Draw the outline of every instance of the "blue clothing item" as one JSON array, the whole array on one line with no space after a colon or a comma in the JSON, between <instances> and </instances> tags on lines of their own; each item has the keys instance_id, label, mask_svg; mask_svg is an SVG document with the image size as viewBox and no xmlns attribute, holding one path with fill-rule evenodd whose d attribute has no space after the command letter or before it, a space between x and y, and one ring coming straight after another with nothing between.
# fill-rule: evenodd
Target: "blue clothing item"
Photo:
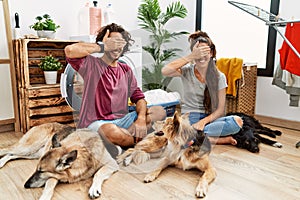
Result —
<instances>
[{"instance_id":1,"label":"blue clothing item","mask_svg":"<svg viewBox=\"0 0 300 200\"><path fill-rule=\"evenodd\" d=\"M232 135L238 132L241 128L237 123L235 120L233 115L231 116L227 116L219 118L208 124L204 127L204 133L208 136L217 137L221 136L225 136ZM191 125L206 117L208 115L207 114L196 112L193 112L189 113L189 120Z\"/></svg>"},{"instance_id":2,"label":"blue clothing item","mask_svg":"<svg viewBox=\"0 0 300 200\"><path fill-rule=\"evenodd\" d=\"M137 118L137 112L135 111L133 111L127 114L122 118L111 120L98 120L91 123L88 127L90 129L96 131L104 124L106 124L111 123L116 125L121 128L128 129L134 122Z\"/></svg>"}]
</instances>

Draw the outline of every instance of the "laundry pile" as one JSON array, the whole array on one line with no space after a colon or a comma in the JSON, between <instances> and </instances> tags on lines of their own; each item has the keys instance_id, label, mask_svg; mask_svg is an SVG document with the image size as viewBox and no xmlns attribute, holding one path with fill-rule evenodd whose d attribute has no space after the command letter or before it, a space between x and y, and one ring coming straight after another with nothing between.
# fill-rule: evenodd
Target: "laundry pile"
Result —
<instances>
[{"instance_id":1,"label":"laundry pile","mask_svg":"<svg viewBox=\"0 0 300 200\"><path fill-rule=\"evenodd\" d=\"M167 104L174 103L179 104L180 100L180 94L177 92L167 92L163 90L159 89L154 89L156 90L150 90L145 92L144 94L145 96L145 100L147 101L147 105L150 106L157 105L161 105L163 106Z\"/></svg>"}]
</instances>

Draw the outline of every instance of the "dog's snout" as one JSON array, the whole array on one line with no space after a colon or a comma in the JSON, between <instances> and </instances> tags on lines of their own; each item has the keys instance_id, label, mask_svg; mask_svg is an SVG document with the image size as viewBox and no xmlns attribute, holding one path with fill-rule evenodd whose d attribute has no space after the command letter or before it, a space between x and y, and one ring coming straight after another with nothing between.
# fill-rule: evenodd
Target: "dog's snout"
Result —
<instances>
[{"instance_id":1,"label":"dog's snout","mask_svg":"<svg viewBox=\"0 0 300 200\"><path fill-rule=\"evenodd\" d=\"M28 181L24 184L24 188L26 188L26 189L30 188L30 182Z\"/></svg>"},{"instance_id":2,"label":"dog's snout","mask_svg":"<svg viewBox=\"0 0 300 200\"><path fill-rule=\"evenodd\" d=\"M164 134L164 132L162 131L158 131L160 132L156 132L155 135L159 136L163 136Z\"/></svg>"},{"instance_id":3,"label":"dog's snout","mask_svg":"<svg viewBox=\"0 0 300 200\"><path fill-rule=\"evenodd\" d=\"M254 148L253 146L252 152L254 153L258 153L259 151L259 149L256 145Z\"/></svg>"}]
</instances>

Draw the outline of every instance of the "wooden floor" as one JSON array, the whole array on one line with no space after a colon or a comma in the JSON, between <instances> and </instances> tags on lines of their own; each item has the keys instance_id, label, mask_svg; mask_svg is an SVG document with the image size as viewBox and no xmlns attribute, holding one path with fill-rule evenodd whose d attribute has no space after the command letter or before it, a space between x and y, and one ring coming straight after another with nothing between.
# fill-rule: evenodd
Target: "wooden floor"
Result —
<instances>
[{"instance_id":1,"label":"wooden floor","mask_svg":"<svg viewBox=\"0 0 300 200\"><path fill-rule=\"evenodd\" d=\"M280 149L260 144L261 152L256 154L231 146L219 145L214 147L211 156L211 160L217 171L217 179L210 185L208 195L205 199L216 200L293 200L300 199L300 149L295 148L295 143L300 140L300 131L277 128L285 133L277 139L285 146ZM148 200L159 199L171 199L182 200L195 199L194 194L194 189L198 180L199 172L195 171L183 171L170 167L164 171L156 181L147 184L143 183L143 173L129 173L123 169L115 174L108 180L104 183L102 196L98 199L134 200L144 199ZM36 160L16 160L10 162L0 170L0 199L7 200L32 200L37 199L41 195L42 189L26 189L22 186L35 169ZM91 179L74 184L59 184L55 189L54 199L59 200L71 200L75 199L82 200L89 199L87 194ZM11 144L17 141L22 135L14 133L0 133L0 148Z\"/></svg>"}]
</instances>

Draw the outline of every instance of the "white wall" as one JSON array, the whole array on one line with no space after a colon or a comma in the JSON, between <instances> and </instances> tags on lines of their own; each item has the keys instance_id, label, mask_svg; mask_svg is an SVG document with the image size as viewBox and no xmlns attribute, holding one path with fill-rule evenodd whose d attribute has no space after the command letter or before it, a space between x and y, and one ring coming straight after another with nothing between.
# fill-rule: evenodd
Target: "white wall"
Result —
<instances>
[{"instance_id":1,"label":"white wall","mask_svg":"<svg viewBox=\"0 0 300 200\"><path fill-rule=\"evenodd\" d=\"M203 0L202 25L202 29L208 33L216 45L217 54L217 58L228 58L235 57L242 58L246 62L257 63L258 68L265 68L267 47L268 29L264 22L243 11L229 3L227 0ZM244 3L250 2L250 4L255 5L261 8L269 8L270 4L270 0L251 0L251 2L246 0L240 0L237 2Z\"/></svg>"},{"instance_id":2,"label":"white wall","mask_svg":"<svg viewBox=\"0 0 300 200\"><path fill-rule=\"evenodd\" d=\"M0 120L13 118L13 114L12 93L10 75L10 65L8 64L0 64ZM7 45L6 31L4 27L4 15L2 7L2 0L0 3L0 59L8 59L9 55Z\"/></svg>"},{"instance_id":3,"label":"white wall","mask_svg":"<svg viewBox=\"0 0 300 200\"><path fill-rule=\"evenodd\" d=\"M36 20L34 20L37 15L49 14L61 27L57 32L57 39L69 39L69 36L78 35L78 15L79 11L84 5L86 1L82 0L63 1L59 0L45 1L47 0L28 0L24 1L14 0L9 0L12 27L14 24L14 13L18 11L20 18L21 34L35 34L35 32L28 27ZM278 88L271 85L272 78L259 77L258 80L257 96L256 113L260 115L271 116L276 118L280 118L299 121L300 119L300 108L293 108L288 106L289 100L288 102L289 96L285 94L285 92ZM99 5L104 7L108 3L112 3L116 14L116 20L128 30L132 32L133 36L142 38L143 43L147 42L147 38L144 31L138 28L137 13L137 9L141 1L139 0L100 0ZM188 17L183 20L177 21L170 24L169 28L176 30L185 30L190 32L194 31L195 23L195 7L196 1L182 0L181 2L186 6L189 12ZM281 15L286 14L282 17L290 18L292 16L300 18L297 8L300 6L300 2L293 0L288 0L284 1L281 1ZM186 47L186 37L177 43L186 51L189 51ZM161 7L164 9L173 0L160 0ZM241 13L238 9L232 9L232 14L238 18ZM0 92L0 102L12 107L12 103L3 101L1 91ZM259 53L258 49L249 45L250 52L254 53ZM243 35L239 35L234 37L238 39L238 40L245 41ZM212 33L215 35L223 33L224 28ZM216 17L222 20L223 16L218 15L218 13L212 10ZM226 23L234 23L230 21L224 21L225 27L226 30ZM0 80L3 80L2 77L7 75L0 74ZM2 115L0 110L0 120ZM202 21L207 21L207 19L203 19ZM0 44L0 49L2 48L2 44ZM5 86L10 84L9 81ZM232 44L234 44L234 40L232 40Z\"/></svg>"},{"instance_id":4,"label":"white wall","mask_svg":"<svg viewBox=\"0 0 300 200\"><path fill-rule=\"evenodd\" d=\"M66 1L56 0L51 1L41 0L28 0L24 1L14 0L9 0L12 24L14 24L14 20L13 16L15 12L18 12L20 17L21 34L28 34L30 33L35 34L35 31L34 31L28 27L34 22L37 15L42 15L46 13L50 15L61 27L57 32L57 38L62 39L69 39L69 36L78 35L79 31L78 32L79 27L78 16L80 9L84 6L86 2L91 2L93 1L79 0ZM133 31L139 29L138 24L137 13L138 7L141 1L139 0L99 0L98 4L101 8L105 8L108 3L112 3L115 13L115 17L118 24L120 24L129 31ZM189 23L180 23L182 29L187 28L189 29L194 28L194 7L195 2L186 0L181 1L188 9L190 12L188 17L184 21ZM169 4L173 0L165 0L160 3L162 8Z\"/></svg>"}]
</instances>

